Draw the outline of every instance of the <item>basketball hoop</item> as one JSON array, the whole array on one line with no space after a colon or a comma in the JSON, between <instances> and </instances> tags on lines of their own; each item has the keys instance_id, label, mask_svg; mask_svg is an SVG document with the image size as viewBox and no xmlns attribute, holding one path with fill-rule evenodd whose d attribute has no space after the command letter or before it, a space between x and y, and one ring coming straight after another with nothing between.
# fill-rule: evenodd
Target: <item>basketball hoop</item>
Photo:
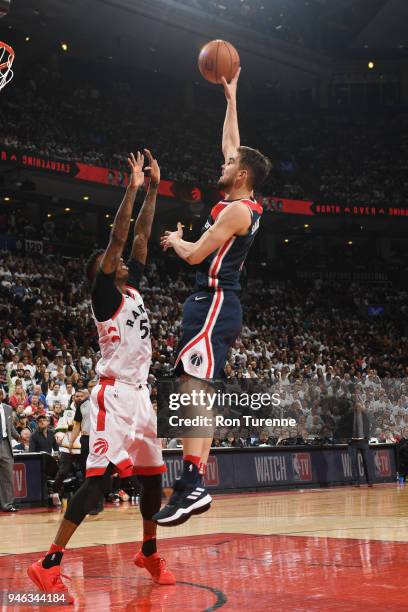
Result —
<instances>
[{"instance_id":1,"label":"basketball hoop","mask_svg":"<svg viewBox=\"0 0 408 612\"><path fill-rule=\"evenodd\" d=\"M0 91L8 84L13 77L14 74L12 70L12 66L15 55L14 51L11 46L4 42L0 41Z\"/></svg>"}]
</instances>

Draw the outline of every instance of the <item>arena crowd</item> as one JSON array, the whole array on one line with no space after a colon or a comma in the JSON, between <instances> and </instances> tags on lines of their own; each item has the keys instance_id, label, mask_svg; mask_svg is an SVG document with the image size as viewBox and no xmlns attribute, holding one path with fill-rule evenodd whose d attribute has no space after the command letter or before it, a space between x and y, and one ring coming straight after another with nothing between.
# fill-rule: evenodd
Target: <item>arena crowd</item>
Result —
<instances>
[{"instance_id":1,"label":"arena crowd","mask_svg":"<svg viewBox=\"0 0 408 612\"><path fill-rule=\"evenodd\" d=\"M296 419L296 427L251 428L234 431L217 429L214 436L214 446L247 446L310 443L332 443L338 439L336 429L345 409L362 404L370 419L372 440L393 442L408 438L408 345L405 320L408 306L407 291L317 281L295 285L291 282L268 284L252 278L243 293L244 323L242 334L231 351L225 371L228 384L238 384L243 388L250 383L280 393L280 405L275 409L274 416ZM91 315L89 293L83 278L83 260L61 260L56 257L20 257L4 252L0 259L0 278L1 306L0 383L5 393L5 399L13 408L15 426L22 435L26 450L34 445L30 441L39 426L39 420L53 432L66 410L74 408L76 391L84 397L97 380L95 368L98 357L97 334ZM149 262L141 288L151 322L153 355L149 381L154 404L157 391L157 380L171 372L180 328L182 305L191 289L188 277L182 274L171 277L160 259ZM371 303L384 303L387 307L384 316L368 317L366 306ZM163 446L177 447L177 440L163 440Z\"/></svg>"},{"instance_id":2,"label":"arena crowd","mask_svg":"<svg viewBox=\"0 0 408 612\"><path fill-rule=\"evenodd\" d=\"M406 324L408 294L397 285L362 285L337 281L274 281L251 274L245 280L242 298L245 318L241 335L230 353L225 371L228 383L246 385L248 381L278 392L281 400L274 416L295 418L297 427L246 428L238 430L216 429L213 446L248 446L337 442L338 426L346 410L360 403L369 416L371 440L393 442L408 439L408 330ZM123 74L103 80L99 71L87 70L89 81L81 83L74 67L43 64L27 84L15 82L4 100L5 112L0 115L0 146L45 156L124 170L130 142L135 149L149 145L159 161L164 178L210 186L216 183L221 162L220 139L225 107L222 91L185 91L182 83L166 110L171 120L162 122L162 98L171 83L163 76L156 82L149 81L149 97L140 96ZM79 396L85 400L97 379L95 369L98 358L97 333L91 316L89 290L83 279L84 259L64 258L57 255L25 257L3 252L0 257L0 380L5 400L12 406L16 428L21 434L20 451L36 448L38 431L46 427L50 453L60 449L64 418ZM291 110L290 116L277 106L271 113L270 98L260 96L256 114L248 112L250 96L243 94L240 115L241 142L258 147L274 161L274 171L263 191L267 195L332 203L378 206L390 202L397 207L408 198L406 117L405 113ZM165 259L155 248L148 264L142 290L151 321L153 353L149 382L154 403L159 378L171 372L180 329L182 306L192 287L192 280L176 260ZM8 236L44 240L44 252L51 239L63 239L85 251L85 244L96 243L76 218L48 219L40 225L11 208L0 216L0 232ZM298 268L315 258L315 252L298 249L295 242L286 249ZM367 311L372 304L381 305L379 316L370 316ZM178 439L163 440L163 446L178 447ZM284 255L276 260L276 267L287 265ZM373 260L372 253L365 249L369 265Z\"/></svg>"},{"instance_id":3,"label":"arena crowd","mask_svg":"<svg viewBox=\"0 0 408 612\"><path fill-rule=\"evenodd\" d=\"M15 82L3 102L5 110L0 117L0 145L47 157L88 163L126 171L128 147L142 148L148 145L160 162L163 178L203 185L215 185L219 177L222 160L220 142L225 109L222 91L201 91L185 93L186 86L162 75L156 82L151 75L141 75L150 94L147 98L138 95L134 84L116 74L113 81L108 81L108 68L103 82L101 68L90 66L87 70L90 79L85 83L78 82L78 72L68 65L57 71L42 65L28 84ZM405 137L408 120L407 113L382 110L358 111L337 109L300 111L300 104L288 111L274 105L274 95L257 95L257 113L252 112L253 98L244 89L240 103L240 126L242 143L259 148L273 160L274 171L262 190L265 195L348 205L372 206L390 203L397 207L406 201L408 194L408 142ZM162 99L170 87L176 91L165 107L170 120L162 122Z\"/></svg>"}]
</instances>

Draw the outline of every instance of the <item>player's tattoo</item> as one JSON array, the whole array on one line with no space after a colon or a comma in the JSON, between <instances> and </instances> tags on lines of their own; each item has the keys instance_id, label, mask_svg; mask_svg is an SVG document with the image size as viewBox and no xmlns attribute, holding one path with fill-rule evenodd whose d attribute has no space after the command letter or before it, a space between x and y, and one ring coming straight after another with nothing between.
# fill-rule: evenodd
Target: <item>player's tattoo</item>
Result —
<instances>
[{"instance_id":1,"label":"player's tattoo","mask_svg":"<svg viewBox=\"0 0 408 612\"><path fill-rule=\"evenodd\" d=\"M146 197L136 220L134 234L134 241L132 249L132 257L136 260L142 263L145 263L147 256L147 244L150 237L155 212L157 196L158 186L154 185L151 182Z\"/></svg>"},{"instance_id":2,"label":"player's tattoo","mask_svg":"<svg viewBox=\"0 0 408 612\"><path fill-rule=\"evenodd\" d=\"M131 216L137 192L137 189L132 188L128 188L126 192L120 207L116 215L111 232L111 240L121 243L126 243L128 235Z\"/></svg>"},{"instance_id":3,"label":"player's tattoo","mask_svg":"<svg viewBox=\"0 0 408 612\"><path fill-rule=\"evenodd\" d=\"M107 274L114 272L117 267L123 252L127 240L134 203L137 191L137 188L128 187L124 197L115 218L111 231L109 243L101 262L102 270Z\"/></svg>"}]
</instances>

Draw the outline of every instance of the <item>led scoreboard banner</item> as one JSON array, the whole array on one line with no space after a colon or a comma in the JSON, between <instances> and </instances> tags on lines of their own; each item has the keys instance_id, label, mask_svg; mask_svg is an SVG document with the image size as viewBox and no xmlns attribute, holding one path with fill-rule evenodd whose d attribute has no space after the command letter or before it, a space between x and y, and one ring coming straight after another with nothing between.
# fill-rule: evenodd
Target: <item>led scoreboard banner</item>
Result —
<instances>
[{"instance_id":1,"label":"led scoreboard banner","mask_svg":"<svg viewBox=\"0 0 408 612\"><path fill-rule=\"evenodd\" d=\"M123 170L96 166L84 163L79 160L69 160L39 155L22 150L0 147L0 162L11 164L24 168L30 171L38 171L55 174L76 180L114 187L126 187L129 181L129 173ZM196 202L214 202L221 197L217 189L210 186L201 187L196 185L162 179L159 186L158 192L160 196L191 203ZM146 177L146 187L149 181Z\"/></svg>"},{"instance_id":2,"label":"led scoreboard banner","mask_svg":"<svg viewBox=\"0 0 408 612\"><path fill-rule=\"evenodd\" d=\"M38 155L22 151L5 148L0 149L0 162L8 162L27 169L28 170L35 170L57 174L71 178L104 185L116 187L125 187L128 183L128 173L120 170L101 167L83 163L77 160L67 160ZM172 189L173 181L167 181L165 180L160 182L159 194L165 197L176 197Z\"/></svg>"},{"instance_id":3,"label":"led scoreboard banner","mask_svg":"<svg viewBox=\"0 0 408 612\"><path fill-rule=\"evenodd\" d=\"M351 206L336 204L323 204L310 201L293 200L289 199L274 197L263 197L262 202L264 210L278 213L322 217L337 217L341 216L356 217L408 217L408 208L395 207L390 205L377 207L371 206L363 206L355 205Z\"/></svg>"},{"instance_id":4,"label":"led scoreboard banner","mask_svg":"<svg viewBox=\"0 0 408 612\"><path fill-rule=\"evenodd\" d=\"M112 187L126 187L129 179L128 173L122 170L96 166L84 163L78 160L67 160L38 155L21 150L4 147L0 149L0 162L16 165L30 170L46 172L63 176L74 179ZM276 197L260 196L259 200L265 211L281 214L289 214L320 217L397 217L408 217L408 208L395 207L391 205L383 206L369 206L330 204L317 203L309 200L298 200ZM203 202L212 203L224 197L216 188L208 186L203 187L190 184L185 184L170 180L161 180L159 187L160 196L187 202Z\"/></svg>"},{"instance_id":5,"label":"led scoreboard banner","mask_svg":"<svg viewBox=\"0 0 408 612\"><path fill-rule=\"evenodd\" d=\"M370 206L344 206L328 204L313 204L314 214L324 216L336 216L340 215L345 216L368 217L408 217L408 208L403 208L392 206L382 206L378 207Z\"/></svg>"}]
</instances>

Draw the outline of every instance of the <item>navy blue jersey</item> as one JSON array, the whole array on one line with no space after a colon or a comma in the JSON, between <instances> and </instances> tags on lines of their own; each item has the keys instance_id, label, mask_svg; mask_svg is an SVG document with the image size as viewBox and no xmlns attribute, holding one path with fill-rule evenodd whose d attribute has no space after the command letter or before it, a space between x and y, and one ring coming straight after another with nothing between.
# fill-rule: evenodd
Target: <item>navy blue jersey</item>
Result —
<instances>
[{"instance_id":1,"label":"navy blue jersey","mask_svg":"<svg viewBox=\"0 0 408 612\"><path fill-rule=\"evenodd\" d=\"M196 287L201 289L210 288L214 289L219 288L230 290L240 290L241 286L239 281L242 268L250 248L258 230L261 215L263 211L262 207L259 203L252 199L241 199L243 200L225 201L221 201L213 207L205 225L202 229L202 233L209 229L215 222L218 216L226 206L238 201L248 206L251 214L251 224L247 234L242 236L234 235L218 248L218 250L208 256L198 267L196 278Z\"/></svg>"}]
</instances>

